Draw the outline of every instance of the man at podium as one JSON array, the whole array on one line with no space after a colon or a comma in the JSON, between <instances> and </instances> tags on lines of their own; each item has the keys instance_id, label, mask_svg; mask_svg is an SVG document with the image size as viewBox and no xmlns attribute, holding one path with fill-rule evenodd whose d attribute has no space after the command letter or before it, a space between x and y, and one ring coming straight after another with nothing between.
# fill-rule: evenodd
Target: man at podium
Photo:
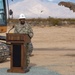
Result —
<instances>
[{"instance_id":1,"label":"man at podium","mask_svg":"<svg viewBox=\"0 0 75 75\"><path fill-rule=\"evenodd\" d=\"M19 19L19 24L15 25L14 33L27 34L29 34L27 35L31 38L30 39L33 37L33 31L30 25L27 24L25 20L26 18L24 14L20 14ZM28 47L27 54L27 65L29 65L30 61L29 56L30 58L33 48L33 46L31 42L26 46Z\"/></svg>"}]
</instances>

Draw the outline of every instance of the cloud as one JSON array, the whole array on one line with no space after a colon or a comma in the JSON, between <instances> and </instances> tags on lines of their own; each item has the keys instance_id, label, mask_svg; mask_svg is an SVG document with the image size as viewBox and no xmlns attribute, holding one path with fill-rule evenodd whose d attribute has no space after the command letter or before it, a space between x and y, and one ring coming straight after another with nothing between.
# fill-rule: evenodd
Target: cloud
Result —
<instances>
[{"instance_id":1,"label":"cloud","mask_svg":"<svg viewBox=\"0 0 75 75\"><path fill-rule=\"evenodd\" d=\"M11 5L10 4L10 8L14 11L14 17L17 18L18 18L19 14L24 13L27 17L28 18L36 18L41 17L46 18L50 16L52 17L63 18L75 18L75 13L72 11L71 11L67 8L63 6L58 6L58 4L50 2L47 2L47 0L31 0L33 1L28 0L24 0L19 2L18 2ZM46 1L46 2L45 3L45 1Z\"/></svg>"}]
</instances>

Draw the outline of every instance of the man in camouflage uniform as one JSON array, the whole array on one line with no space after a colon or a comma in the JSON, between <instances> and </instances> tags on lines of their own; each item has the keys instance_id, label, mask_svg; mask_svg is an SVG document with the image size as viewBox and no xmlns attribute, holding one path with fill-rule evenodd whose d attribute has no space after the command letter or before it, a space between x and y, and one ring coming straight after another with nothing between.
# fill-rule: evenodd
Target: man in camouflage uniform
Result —
<instances>
[{"instance_id":1,"label":"man in camouflage uniform","mask_svg":"<svg viewBox=\"0 0 75 75\"><path fill-rule=\"evenodd\" d=\"M22 14L19 16L19 21L21 22L17 25L15 25L14 33L27 34L30 38L30 40L33 36L33 31L31 27L31 26L26 23L25 18L26 18L24 14ZM31 52L32 54L33 46L31 42L29 43L26 45L25 45L27 48L27 67L29 65L30 61L29 56L30 58Z\"/></svg>"}]
</instances>

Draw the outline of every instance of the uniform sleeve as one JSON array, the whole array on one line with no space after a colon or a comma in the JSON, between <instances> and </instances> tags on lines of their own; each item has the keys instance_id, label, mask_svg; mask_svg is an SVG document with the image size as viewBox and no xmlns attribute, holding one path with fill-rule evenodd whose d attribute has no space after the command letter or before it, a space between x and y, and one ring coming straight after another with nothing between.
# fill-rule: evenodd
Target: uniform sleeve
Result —
<instances>
[{"instance_id":1,"label":"uniform sleeve","mask_svg":"<svg viewBox=\"0 0 75 75\"><path fill-rule=\"evenodd\" d=\"M14 33L18 33L17 28L15 25L14 29Z\"/></svg>"},{"instance_id":2,"label":"uniform sleeve","mask_svg":"<svg viewBox=\"0 0 75 75\"><path fill-rule=\"evenodd\" d=\"M32 29L30 25L29 26L28 28L30 29L28 29L29 33L29 37L32 38L34 34Z\"/></svg>"}]
</instances>

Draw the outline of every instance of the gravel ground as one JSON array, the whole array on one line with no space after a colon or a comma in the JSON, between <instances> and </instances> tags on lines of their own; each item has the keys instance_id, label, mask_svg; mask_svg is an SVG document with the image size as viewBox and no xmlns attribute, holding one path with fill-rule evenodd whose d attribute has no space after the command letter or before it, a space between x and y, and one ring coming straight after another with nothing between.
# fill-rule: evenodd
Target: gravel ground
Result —
<instances>
[{"instance_id":1,"label":"gravel ground","mask_svg":"<svg viewBox=\"0 0 75 75\"><path fill-rule=\"evenodd\" d=\"M31 63L30 65L34 67L35 66L39 66L44 67L50 70L50 71L54 71L62 75L75 75L75 28L69 27L46 27L42 28L38 27L33 27L34 35L33 39L32 37L32 42L34 47L34 51L33 52L34 56L30 57ZM0 68L9 68L10 66L10 58L8 58L8 60L6 62L0 63ZM11 34L13 31L12 29ZM6 34L1 34L4 35Z\"/></svg>"}]
</instances>

